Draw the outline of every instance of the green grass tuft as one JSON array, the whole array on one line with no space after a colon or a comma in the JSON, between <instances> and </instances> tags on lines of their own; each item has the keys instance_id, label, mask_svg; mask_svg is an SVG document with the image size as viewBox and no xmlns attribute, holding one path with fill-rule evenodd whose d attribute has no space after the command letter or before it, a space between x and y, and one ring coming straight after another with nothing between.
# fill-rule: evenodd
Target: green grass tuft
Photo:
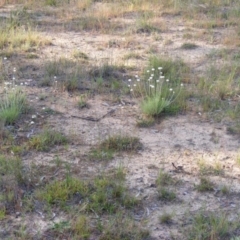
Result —
<instances>
[{"instance_id":1,"label":"green grass tuft","mask_svg":"<svg viewBox=\"0 0 240 240\"><path fill-rule=\"evenodd\" d=\"M164 224L168 224L172 223L172 214L166 213L163 214L159 217L160 223Z\"/></svg>"},{"instance_id":2,"label":"green grass tuft","mask_svg":"<svg viewBox=\"0 0 240 240\"><path fill-rule=\"evenodd\" d=\"M202 212L200 213L199 213L194 216L192 225L187 233L187 239L190 240L206 240L210 239L215 240L222 239L230 239L231 234L239 227L239 223L235 224L229 221L226 214L217 214L219 215L212 213Z\"/></svg>"},{"instance_id":3,"label":"green grass tuft","mask_svg":"<svg viewBox=\"0 0 240 240\"><path fill-rule=\"evenodd\" d=\"M214 184L207 178L202 177L201 179L200 177L200 182L199 184L195 186L195 189L199 191L199 192L203 192L212 191L214 190Z\"/></svg>"},{"instance_id":4,"label":"green grass tuft","mask_svg":"<svg viewBox=\"0 0 240 240\"><path fill-rule=\"evenodd\" d=\"M175 192L172 191L167 189L164 187L159 187L158 190L158 199L163 201L170 202L175 200L176 199L176 195Z\"/></svg>"},{"instance_id":5,"label":"green grass tuft","mask_svg":"<svg viewBox=\"0 0 240 240\"><path fill-rule=\"evenodd\" d=\"M84 182L81 181L75 178L69 177L67 177L67 178L61 181L55 181L47 185L44 190L38 191L36 195L38 199L45 201L49 204L59 204L61 205L66 203L66 201L70 199L74 194L86 195L88 189Z\"/></svg>"},{"instance_id":6,"label":"green grass tuft","mask_svg":"<svg viewBox=\"0 0 240 240\"><path fill-rule=\"evenodd\" d=\"M198 46L196 44L192 43L185 43L183 44L182 44L181 48L185 50L192 50L198 48Z\"/></svg>"},{"instance_id":7,"label":"green grass tuft","mask_svg":"<svg viewBox=\"0 0 240 240\"><path fill-rule=\"evenodd\" d=\"M9 89L11 90L7 90L7 91L0 100L0 120L5 122L6 125L10 125L15 123L22 113L26 112L27 110L27 104L26 95L19 89Z\"/></svg>"},{"instance_id":8,"label":"green grass tuft","mask_svg":"<svg viewBox=\"0 0 240 240\"><path fill-rule=\"evenodd\" d=\"M137 151L141 149L142 149L142 144L139 139L140 138L135 137L116 135L114 136L109 137L99 145L99 148L104 150L123 151Z\"/></svg>"},{"instance_id":9,"label":"green grass tuft","mask_svg":"<svg viewBox=\"0 0 240 240\"><path fill-rule=\"evenodd\" d=\"M49 148L56 146L54 145L59 145L66 144L68 141L66 137L63 134L56 131L52 130L45 129L43 132L31 138L28 143L28 147L31 149L34 149L38 151L47 151L51 149Z\"/></svg>"}]
</instances>

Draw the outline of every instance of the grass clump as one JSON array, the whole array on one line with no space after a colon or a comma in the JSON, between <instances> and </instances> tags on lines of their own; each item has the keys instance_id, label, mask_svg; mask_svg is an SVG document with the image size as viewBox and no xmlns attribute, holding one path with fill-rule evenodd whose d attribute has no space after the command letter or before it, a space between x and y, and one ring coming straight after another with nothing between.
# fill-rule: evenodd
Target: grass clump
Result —
<instances>
[{"instance_id":1,"label":"grass clump","mask_svg":"<svg viewBox=\"0 0 240 240\"><path fill-rule=\"evenodd\" d=\"M176 199L176 196L175 192L172 191L167 189L164 187L159 187L158 190L158 196L159 200L166 201L170 202Z\"/></svg>"},{"instance_id":2,"label":"grass clump","mask_svg":"<svg viewBox=\"0 0 240 240\"><path fill-rule=\"evenodd\" d=\"M203 111L208 112L211 117L212 115L220 121L225 117L229 118L236 121L240 115L240 110L239 103L235 101L235 98L238 94L240 90L239 85L239 67L237 63L232 62L231 64L226 64L220 67L213 65L209 68L204 77L202 77L198 83L200 101L202 105ZM229 127L230 132L237 132L237 127L233 126Z\"/></svg>"},{"instance_id":3,"label":"grass clump","mask_svg":"<svg viewBox=\"0 0 240 240\"><path fill-rule=\"evenodd\" d=\"M196 185L195 188L197 190L200 192L202 192L213 191L214 189L214 184L207 178L202 177L201 179L200 177L200 181L199 185Z\"/></svg>"},{"instance_id":4,"label":"grass clump","mask_svg":"<svg viewBox=\"0 0 240 240\"><path fill-rule=\"evenodd\" d=\"M116 213L120 209L126 208L127 209L132 208L140 203L135 197L130 195L124 183L125 178L119 171L123 170L118 170L115 174L101 175L97 177L92 180L86 181L82 181L74 177L68 175L62 180L55 181L46 185L43 189L39 190L36 194L37 199L44 201L48 204L52 205L56 205L60 206L64 208L70 203L77 199L77 202L82 201L84 202L85 206L84 210L87 212L94 212L98 214L102 214L106 213L111 214Z\"/></svg>"},{"instance_id":5,"label":"grass clump","mask_svg":"<svg viewBox=\"0 0 240 240\"><path fill-rule=\"evenodd\" d=\"M5 122L6 125L10 125L15 123L22 113L26 112L27 108L27 104L26 95L19 89L9 89L11 90L7 90L6 92L0 100L0 120Z\"/></svg>"},{"instance_id":6,"label":"grass clump","mask_svg":"<svg viewBox=\"0 0 240 240\"><path fill-rule=\"evenodd\" d=\"M124 66L120 66L107 63L104 63L104 64L98 67L92 69L90 73L91 73L92 76L96 78L97 77L101 77L105 79L117 79L121 77L122 73L125 73L125 68Z\"/></svg>"},{"instance_id":7,"label":"grass clump","mask_svg":"<svg viewBox=\"0 0 240 240\"><path fill-rule=\"evenodd\" d=\"M141 149L142 148L142 144L139 139L140 138L128 136L114 135L116 136L110 136L99 145L99 149L107 150L111 150L119 152L124 151L137 151Z\"/></svg>"},{"instance_id":8,"label":"grass clump","mask_svg":"<svg viewBox=\"0 0 240 240\"><path fill-rule=\"evenodd\" d=\"M0 155L0 171L1 177L8 175L10 175L14 177L17 181L17 182L21 182L23 178L22 171L22 164L21 159L17 158L7 157L3 155Z\"/></svg>"},{"instance_id":9,"label":"grass clump","mask_svg":"<svg viewBox=\"0 0 240 240\"><path fill-rule=\"evenodd\" d=\"M206 164L205 161L202 160L198 162L199 170L199 174L203 176L204 175L224 175L224 171L221 165L219 164L221 163L217 163L217 162L213 165Z\"/></svg>"},{"instance_id":10,"label":"grass clump","mask_svg":"<svg viewBox=\"0 0 240 240\"><path fill-rule=\"evenodd\" d=\"M146 240L151 239L150 236L149 231L141 228L140 224L137 224L136 221L132 220L132 218L121 213L122 214L118 214L115 216L110 217L105 225L104 227L103 225L103 230L99 239L100 240L129 240Z\"/></svg>"},{"instance_id":11,"label":"grass clump","mask_svg":"<svg viewBox=\"0 0 240 240\"><path fill-rule=\"evenodd\" d=\"M55 181L49 184L42 190L37 193L37 198L46 202L49 204L58 204L62 205L66 203L66 201L70 199L73 195L77 193L81 195L85 196L88 189L86 185L81 181L75 178L70 177L66 177L64 180L60 181Z\"/></svg>"},{"instance_id":12,"label":"grass clump","mask_svg":"<svg viewBox=\"0 0 240 240\"><path fill-rule=\"evenodd\" d=\"M23 173L23 169L22 162L20 158L6 156L4 155L0 155L0 218L3 218L8 214L12 212L19 211L19 205L22 200L22 195L20 194L22 191L21 187L24 186L26 191L25 181Z\"/></svg>"},{"instance_id":13,"label":"grass clump","mask_svg":"<svg viewBox=\"0 0 240 240\"><path fill-rule=\"evenodd\" d=\"M116 213L117 210L122 207L129 208L131 208L138 204L138 202L134 197L130 196L127 190L122 181L117 180L117 181L112 178L103 177L99 177L94 180L91 193L89 197L89 202L88 209L94 211L98 213Z\"/></svg>"},{"instance_id":14,"label":"grass clump","mask_svg":"<svg viewBox=\"0 0 240 240\"><path fill-rule=\"evenodd\" d=\"M98 161L108 161L112 159L113 159L114 153L114 152L111 148L110 150L104 149L105 150L97 149L93 149L89 152L88 157L89 159L95 161L95 160Z\"/></svg>"},{"instance_id":15,"label":"grass clump","mask_svg":"<svg viewBox=\"0 0 240 240\"><path fill-rule=\"evenodd\" d=\"M182 44L181 48L185 50L192 50L198 48L198 46L196 44L192 43L185 43L183 44Z\"/></svg>"},{"instance_id":16,"label":"grass clump","mask_svg":"<svg viewBox=\"0 0 240 240\"><path fill-rule=\"evenodd\" d=\"M159 218L160 223L164 224L168 224L172 223L172 214L167 213L163 213L165 214L162 214Z\"/></svg>"},{"instance_id":17,"label":"grass clump","mask_svg":"<svg viewBox=\"0 0 240 240\"><path fill-rule=\"evenodd\" d=\"M26 24L20 22L23 20L18 20L19 16L11 16L10 20L6 20L4 24L0 27L0 50L15 50L26 51L26 52L30 50L34 47L44 46L50 44L50 40L42 36L38 33L34 31L29 27L29 23L28 20L24 20L28 22ZM28 14L23 13L26 15Z\"/></svg>"},{"instance_id":18,"label":"grass clump","mask_svg":"<svg viewBox=\"0 0 240 240\"><path fill-rule=\"evenodd\" d=\"M235 135L239 135L240 133L240 123L238 122L236 123L232 126L227 127L227 133L230 134Z\"/></svg>"},{"instance_id":19,"label":"grass clump","mask_svg":"<svg viewBox=\"0 0 240 240\"><path fill-rule=\"evenodd\" d=\"M89 222L88 218L84 215L79 215L73 222L72 220L72 225L71 229L73 230L75 236L80 237L82 239L88 239L90 235L90 230Z\"/></svg>"},{"instance_id":20,"label":"grass clump","mask_svg":"<svg viewBox=\"0 0 240 240\"><path fill-rule=\"evenodd\" d=\"M161 200L165 201L169 201L170 202L176 199L176 195L173 191L166 188L166 186L173 185L177 184L177 181L173 178L172 177L169 173L164 172L161 170L158 175L156 182L158 194L158 198Z\"/></svg>"},{"instance_id":21,"label":"grass clump","mask_svg":"<svg viewBox=\"0 0 240 240\"><path fill-rule=\"evenodd\" d=\"M56 7L57 5L57 1L55 0L45 0L45 4L48 6Z\"/></svg>"},{"instance_id":22,"label":"grass clump","mask_svg":"<svg viewBox=\"0 0 240 240\"><path fill-rule=\"evenodd\" d=\"M89 59L88 55L83 52L79 51L74 51L73 53L73 57L77 59L88 60Z\"/></svg>"},{"instance_id":23,"label":"grass clump","mask_svg":"<svg viewBox=\"0 0 240 240\"><path fill-rule=\"evenodd\" d=\"M239 224L235 224L229 221L228 222L227 216L226 214L222 214L206 213L202 212L194 216L193 221L191 228L187 232L187 239L190 240L209 240L207 239L216 240L221 240L230 239L230 237Z\"/></svg>"},{"instance_id":24,"label":"grass clump","mask_svg":"<svg viewBox=\"0 0 240 240\"><path fill-rule=\"evenodd\" d=\"M52 147L56 145L60 145L65 144L68 142L67 138L61 133L54 130L45 129L43 132L31 138L28 144L28 145L30 149L34 149L38 151L47 151Z\"/></svg>"},{"instance_id":25,"label":"grass clump","mask_svg":"<svg viewBox=\"0 0 240 240\"><path fill-rule=\"evenodd\" d=\"M79 109L86 108L88 108L88 105L86 100L86 96L84 95L80 95L78 100L77 105Z\"/></svg>"},{"instance_id":26,"label":"grass clump","mask_svg":"<svg viewBox=\"0 0 240 240\"><path fill-rule=\"evenodd\" d=\"M183 70L179 70L185 65L181 62L165 61L161 59L155 58L151 58L149 62L149 67L145 71L144 75L142 80L138 75L135 76L135 80L129 79L129 85L130 91L135 98L141 97L141 109L144 114L150 117L156 117L163 113L176 113L185 107L185 103L183 85L178 75ZM169 81L170 77L174 77L175 79ZM163 69L165 65L166 69ZM163 74L166 73L166 75Z\"/></svg>"},{"instance_id":27,"label":"grass clump","mask_svg":"<svg viewBox=\"0 0 240 240\"><path fill-rule=\"evenodd\" d=\"M220 192L224 195L228 195L230 193L230 189L229 186L225 185L224 185L220 187Z\"/></svg>"},{"instance_id":28,"label":"grass clump","mask_svg":"<svg viewBox=\"0 0 240 240\"><path fill-rule=\"evenodd\" d=\"M158 177L156 181L157 186L163 186L170 185L175 183L175 181L169 173L166 173L162 171L160 171L158 175Z\"/></svg>"},{"instance_id":29,"label":"grass clump","mask_svg":"<svg viewBox=\"0 0 240 240\"><path fill-rule=\"evenodd\" d=\"M147 128L152 126L156 123L155 122L154 118L148 118L146 119L142 119L138 121L137 122L137 127L142 128Z\"/></svg>"}]
</instances>

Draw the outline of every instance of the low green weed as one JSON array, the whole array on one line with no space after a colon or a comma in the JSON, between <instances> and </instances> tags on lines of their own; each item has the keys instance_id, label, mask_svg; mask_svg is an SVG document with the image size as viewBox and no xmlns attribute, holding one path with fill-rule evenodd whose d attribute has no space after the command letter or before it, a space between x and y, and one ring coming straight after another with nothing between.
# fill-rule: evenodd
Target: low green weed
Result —
<instances>
[{"instance_id":1,"label":"low green weed","mask_svg":"<svg viewBox=\"0 0 240 240\"><path fill-rule=\"evenodd\" d=\"M49 204L57 204L62 205L66 203L66 201L70 199L73 195L77 193L81 195L85 196L88 190L88 189L85 183L75 178L70 177L66 177L64 180L60 181L55 181L47 185L44 189L37 192L36 195L38 199L45 201Z\"/></svg>"},{"instance_id":2,"label":"low green weed","mask_svg":"<svg viewBox=\"0 0 240 240\"><path fill-rule=\"evenodd\" d=\"M28 143L28 147L31 149L34 149L38 151L47 151L52 147L56 145L60 145L65 144L68 142L67 138L62 134L58 132L53 130L45 129L43 132L31 138Z\"/></svg>"},{"instance_id":3,"label":"low green weed","mask_svg":"<svg viewBox=\"0 0 240 240\"><path fill-rule=\"evenodd\" d=\"M141 149L142 148L142 144L139 139L140 138L135 137L118 135L114 135L109 137L101 143L100 142L99 149L117 151L137 151Z\"/></svg>"},{"instance_id":4,"label":"low green weed","mask_svg":"<svg viewBox=\"0 0 240 240\"><path fill-rule=\"evenodd\" d=\"M167 213L163 213L165 214L162 214L159 218L160 223L165 224L170 224L172 221L172 216L173 218L172 214Z\"/></svg>"},{"instance_id":5,"label":"low green weed","mask_svg":"<svg viewBox=\"0 0 240 240\"><path fill-rule=\"evenodd\" d=\"M119 214L119 213L114 216L112 216L108 218L106 223L102 223L105 225L101 227L103 228L103 230L100 236L99 240L128 240L144 240L151 239L150 234L148 230L142 229L140 223L136 223L131 217L127 215L122 213Z\"/></svg>"},{"instance_id":6,"label":"low green weed","mask_svg":"<svg viewBox=\"0 0 240 240\"><path fill-rule=\"evenodd\" d=\"M138 204L138 201L127 193L127 190L122 181L115 181L111 178L103 178L99 177L101 178L96 178L93 183L93 190L89 197L90 202L89 203L88 209L94 211L98 213L105 213L103 212L111 213L115 213L120 206L127 208L131 208Z\"/></svg>"},{"instance_id":7,"label":"low green weed","mask_svg":"<svg viewBox=\"0 0 240 240\"><path fill-rule=\"evenodd\" d=\"M182 44L181 48L185 50L192 50L198 48L198 46L196 44L192 43L185 43L183 44Z\"/></svg>"},{"instance_id":8,"label":"low green weed","mask_svg":"<svg viewBox=\"0 0 240 240\"><path fill-rule=\"evenodd\" d=\"M73 57L77 59L88 60L89 58L87 54L83 52L75 50L73 53Z\"/></svg>"},{"instance_id":9,"label":"low green weed","mask_svg":"<svg viewBox=\"0 0 240 240\"><path fill-rule=\"evenodd\" d=\"M158 190L158 199L163 201L167 201L170 202L176 199L177 197L175 193L175 192L172 191L167 189L164 187L159 187Z\"/></svg>"},{"instance_id":10,"label":"low green weed","mask_svg":"<svg viewBox=\"0 0 240 240\"><path fill-rule=\"evenodd\" d=\"M139 204L139 201L134 197L129 194L128 190L125 185L124 181L125 179L120 172L117 172L113 175L108 175L104 176L100 175L91 181L82 181L74 177L68 176L68 175L62 180L55 181L46 185L43 189L36 191L35 195L37 199L44 201L48 204L53 205L57 205L62 207L66 207L68 202L75 198L75 197L82 201L86 204L85 210L88 212L94 212L99 214L108 213L112 214L117 212L117 210L125 208L128 209L133 207Z\"/></svg>"},{"instance_id":11,"label":"low green weed","mask_svg":"<svg viewBox=\"0 0 240 240\"><path fill-rule=\"evenodd\" d=\"M0 206L0 221L4 219L6 215L6 211L4 207L2 209Z\"/></svg>"},{"instance_id":12,"label":"low green weed","mask_svg":"<svg viewBox=\"0 0 240 240\"><path fill-rule=\"evenodd\" d=\"M145 118L147 119L143 118L145 119L138 120L136 125L138 126L136 127L143 128L147 128L152 126L156 123L155 122L154 118Z\"/></svg>"},{"instance_id":13,"label":"low green weed","mask_svg":"<svg viewBox=\"0 0 240 240\"><path fill-rule=\"evenodd\" d=\"M95 161L95 160L98 161L107 161L113 159L114 155L114 152L111 148L110 150L106 149L93 149L89 152L88 157L89 159Z\"/></svg>"},{"instance_id":14,"label":"low green weed","mask_svg":"<svg viewBox=\"0 0 240 240\"><path fill-rule=\"evenodd\" d=\"M177 182L176 181L176 180L172 178L172 176L168 173L161 171L160 171L158 175L158 177L156 181L157 186L164 186L171 185Z\"/></svg>"},{"instance_id":15,"label":"low green weed","mask_svg":"<svg viewBox=\"0 0 240 240\"><path fill-rule=\"evenodd\" d=\"M25 181L25 177L23 174L23 167L21 159L15 157L11 157L2 155L0 155L0 190L1 188L0 197L0 218L4 218L5 215L16 210L19 206L19 205L22 200L21 190L21 186L23 186L27 187L27 182Z\"/></svg>"},{"instance_id":16,"label":"low green weed","mask_svg":"<svg viewBox=\"0 0 240 240\"><path fill-rule=\"evenodd\" d=\"M88 106L86 99L86 96L84 95L80 95L77 103L78 108L82 109L83 108L87 108Z\"/></svg>"},{"instance_id":17,"label":"low green weed","mask_svg":"<svg viewBox=\"0 0 240 240\"><path fill-rule=\"evenodd\" d=\"M220 187L220 192L224 195L228 195L230 193L230 189L229 186L225 185L224 185Z\"/></svg>"},{"instance_id":18,"label":"low green weed","mask_svg":"<svg viewBox=\"0 0 240 240\"><path fill-rule=\"evenodd\" d=\"M199 174L203 176L204 175L224 175L224 171L221 165L217 162L213 165L207 164L204 160L200 160L198 163L199 169Z\"/></svg>"},{"instance_id":19,"label":"low green weed","mask_svg":"<svg viewBox=\"0 0 240 240\"><path fill-rule=\"evenodd\" d=\"M81 215L72 221L72 225L71 229L72 229L75 235L81 239L88 239L90 235L91 231L88 218L84 215Z\"/></svg>"}]
</instances>

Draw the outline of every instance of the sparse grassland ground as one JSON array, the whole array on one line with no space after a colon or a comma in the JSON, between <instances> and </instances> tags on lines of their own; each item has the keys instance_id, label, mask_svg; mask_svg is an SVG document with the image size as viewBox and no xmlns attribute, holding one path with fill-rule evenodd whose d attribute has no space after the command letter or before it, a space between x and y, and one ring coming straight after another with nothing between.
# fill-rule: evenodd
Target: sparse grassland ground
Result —
<instances>
[{"instance_id":1,"label":"sparse grassland ground","mask_svg":"<svg viewBox=\"0 0 240 240\"><path fill-rule=\"evenodd\" d=\"M0 239L53 239L144 240L148 239L209 240L236 240L240 235L240 183L239 148L240 126L240 52L240 5L239 1L215 0L210 1L200 0L164 0L98 1L88 0L66 1L46 0L40 1L0 0Z\"/></svg>"}]
</instances>

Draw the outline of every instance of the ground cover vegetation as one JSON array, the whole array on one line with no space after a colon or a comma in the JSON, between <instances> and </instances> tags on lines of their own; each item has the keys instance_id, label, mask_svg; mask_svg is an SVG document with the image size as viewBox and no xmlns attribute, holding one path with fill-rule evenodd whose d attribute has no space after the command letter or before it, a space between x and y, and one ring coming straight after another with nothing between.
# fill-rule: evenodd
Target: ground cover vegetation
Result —
<instances>
[{"instance_id":1,"label":"ground cover vegetation","mask_svg":"<svg viewBox=\"0 0 240 240\"><path fill-rule=\"evenodd\" d=\"M131 240L162 239L236 240L240 236L239 213L239 153L235 143L239 140L240 126L239 118L240 114L240 57L238 49L240 45L240 1L228 0L170 0L132 0L128 1L116 0L95 1L91 0L46 0L40 1L0 0L0 239L85 239L114 240L127 239ZM187 136L174 132L174 128L185 125L186 118L188 124L198 121ZM215 128L205 137L193 135L196 130L205 129L208 123ZM171 136L166 139L166 131ZM163 138L168 144L164 145ZM201 139L196 145L197 138Z\"/></svg>"}]
</instances>

